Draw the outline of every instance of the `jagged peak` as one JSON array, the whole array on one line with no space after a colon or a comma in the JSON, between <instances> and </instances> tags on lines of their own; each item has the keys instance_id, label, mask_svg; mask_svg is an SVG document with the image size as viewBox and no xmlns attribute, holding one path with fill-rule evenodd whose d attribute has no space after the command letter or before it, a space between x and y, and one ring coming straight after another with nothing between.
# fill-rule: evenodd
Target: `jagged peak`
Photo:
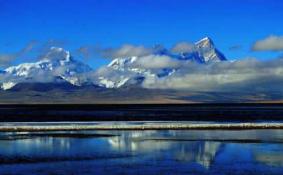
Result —
<instances>
[{"instance_id":1,"label":"jagged peak","mask_svg":"<svg viewBox=\"0 0 283 175\"><path fill-rule=\"evenodd\" d=\"M212 39L209 37L204 37L204 38L196 42L195 45L200 48L211 47L209 48L214 47L214 43Z\"/></svg>"},{"instance_id":2,"label":"jagged peak","mask_svg":"<svg viewBox=\"0 0 283 175\"><path fill-rule=\"evenodd\" d=\"M46 54L42 56L39 61L32 63L25 63L5 69L4 74L8 75L13 79L2 80L2 85L0 81L0 89L7 89L12 88L15 84L24 82L37 81L41 80L42 75L48 75L48 81L54 81L54 77L58 76L73 85L78 86L86 84L96 84L108 88L115 88L121 87L129 82L135 82L136 78L140 76L142 80L146 77L159 77L170 76L176 69L169 66L165 69L154 69L141 67L138 63L142 56L121 57L114 59L106 66L97 73L88 73L93 70L87 65L77 60L73 59L69 51L59 47L50 47ZM163 55L169 56L173 61L177 61L181 63L187 64L191 61L203 64L222 61L226 60L223 54L218 51L214 46L212 39L206 37L196 42L192 52L184 53L174 53L169 49L167 49L161 45L156 45L151 53L154 57L156 59ZM161 59L157 61L163 61ZM117 71L117 74L114 72Z\"/></svg>"},{"instance_id":3,"label":"jagged peak","mask_svg":"<svg viewBox=\"0 0 283 175\"><path fill-rule=\"evenodd\" d=\"M209 37L207 36L203 38L196 42L196 44L199 43L207 41L212 42L212 39Z\"/></svg>"}]
</instances>

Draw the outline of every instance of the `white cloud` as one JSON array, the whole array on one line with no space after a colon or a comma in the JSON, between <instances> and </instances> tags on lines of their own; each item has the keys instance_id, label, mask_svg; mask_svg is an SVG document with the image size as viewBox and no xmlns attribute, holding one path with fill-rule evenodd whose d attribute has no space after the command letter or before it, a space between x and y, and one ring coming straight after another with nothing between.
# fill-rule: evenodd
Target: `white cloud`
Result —
<instances>
[{"instance_id":1,"label":"white cloud","mask_svg":"<svg viewBox=\"0 0 283 175\"><path fill-rule=\"evenodd\" d=\"M249 89L263 88L267 90L270 89L274 89L282 91L283 71L283 59L279 59L268 61L263 62L252 59L244 59L246 60L231 62L222 62L214 64L209 65L189 64L185 66L181 69L170 76L164 78L152 77L145 79L143 86L146 88L177 89L183 89L197 91L235 91Z\"/></svg>"},{"instance_id":2,"label":"white cloud","mask_svg":"<svg viewBox=\"0 0 283 175\"><path fill-rule=\"evenodd\" d=\"M176 68L180 66L180 61L175 60L168 56L162 55L149 55L147 56L139 57L136 62L135 66L148 69L154 69L171 68Z\"/></svg>"},{"instance_id":3,"label":"white cloud","mask_svg":"<svg viewBox=\"0 0 283 175\"><path fill-rule=\"evenodd\" d=\"M261 40L255 42L252 47L252 50L257 51L282 51L283 49L283 36L277 36L271 35L273 36L270 36Z\"/></svg>"},{"instance_id":4,"label":"white cloud","mask_svg":"<svg viewBox=\"0 0 283 175\"><path fill-rule=\"evenodd\" d=\"M102 56L110 58L117 58L126 57L139 56L137 57L148 55L153 53L154 49L150 48L147 48L143 46L138 46L127 44L124 45L118 48L113 48L101 49L97 49L102 55Z\"/></svg>"},{"instance_id":5,"label":"white cloud","mask_svg":"<svg viewBox=\"0 0 283 175\"><path fill-rule=\"evenodd\" d=\"M176 44L172 47L171 51L177 53L187 52L191 52L195 49L195 45L191 43L185 42L181 42Z\"/></svg>"}]
</instances>

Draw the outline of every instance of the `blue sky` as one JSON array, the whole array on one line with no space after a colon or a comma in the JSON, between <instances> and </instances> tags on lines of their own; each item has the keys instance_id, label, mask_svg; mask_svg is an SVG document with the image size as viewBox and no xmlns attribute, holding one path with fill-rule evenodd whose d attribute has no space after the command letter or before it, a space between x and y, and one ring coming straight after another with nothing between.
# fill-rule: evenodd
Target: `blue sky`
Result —
<instances>
[{"instance_id":1,"label":"blue sky","mask_svg":"<svg viewBox=\"0 0 283 175\"><path fill-rule=\"evenodd\" d=\"M212 37L217 47L230 59L238 59L251 56L261 59L275 58L282 53L275 52L255 52L250 49L253 43L258 40L272 35L283 36L283 0L219 0L159 0L0 0L0 54L5 53L13 53L23 48L32 41L43 43L49 40L55 40L64 43L64 48L71 50L76 55L75 50L81 46L90 45L99 45L105 47L117 47L123 44L132 44L150 46L157 44L162 44L170 48L175 43L182 41L194 42L206 36ZM97 67L109 61L104 59L94 58L86 60L93 67ZM15 61L22 62L29 60L28 56L24 56ZM235 45L237 49L229 49Z\"/></svg>"}]
</instances>

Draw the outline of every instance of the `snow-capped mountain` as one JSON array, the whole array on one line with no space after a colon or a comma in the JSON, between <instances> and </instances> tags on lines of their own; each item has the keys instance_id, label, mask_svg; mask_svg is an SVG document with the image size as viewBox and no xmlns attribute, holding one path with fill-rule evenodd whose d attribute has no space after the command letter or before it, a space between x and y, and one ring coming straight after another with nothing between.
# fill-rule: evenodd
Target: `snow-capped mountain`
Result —
<instances>
[{"instance_id":1,"label":"snow-capped mountain","mask_svg":"<svg viewBox=\"0 0 283 175\"><path fill-rule=\"evenodd\" d=\"M108 88L117 88L135 85L133 86L141 85L145 79L159 79L168 77L185 69L184 65L194 63L205 64L209 64L226 60L225 56L215 48L214 42L209 38L207 37L193 44L193 49L187 52L183 52L177 53L162 47L155 47L152 52L147 55L126 57L113 59L107 66L104 66L95 71L85 64L72 58L71 53L61 48L52 47L39 61L32 63L25 63L10 67L0 72L0 87L5 90L13 88L16 85L22 83L44 83L48 84L53 83L69 83L74 86L93 85Z\"/></svg>"},{"instance_id":2,"label":"snow-capped mountain","mask_svg":"<svg viewBox=\"0 0 283 175\"><path fill-rule=\"evenodd\" d=\"M69 52L61 48L52 47L49 52L41 58L38 62L32 63L25 63L15 66L9 67L4 70L2 83L1 88L5 90L11 88L19 83L33 82L48 83L53 82L57 83L62 82L68 82L73 85L80 86L86 81L80 76L83 72L84 73L92 71L92 69L87 65L81 62L74 60L71 56Z\"/></svg>"},{"instance_id":3,"label":"snow-capped mountain","mask_svg":"<svg viewBox=\"0 0 283 175\"><path fill-rule=\"evenodd\" d=\"M112 62L102 69L96 84L109 88L117 88L121 87L125 85L141 83L144 79L149 78L158 78L167 77L173 74L182 68L182 64L188 64L192 62L203 64L208 64L227 60L221 52L217 50L213 42L210 38L206 37L195 43L192 51L188 52L174 53L169 50L162 48L156 49L152 55L148 56L139 57L135 56L126 58L115 58ZM160 64L153 66L143 65L144 61L141 60L146 60L150 64ZM167 68L165 63L162 67L164 62L168 63ZM160 61L156 61L157 59L162 60L165 62Z\"/></svg>"},{"instance_id":4,"label":"snow-capped mountain","mask_svg":"<svg viewBox=\"0 0 283 175\"><path fill-rule=\"evenodd\" d=\"M223 54L215 48L215 46L213 42L209 37L206 37L201 40L195 43L196 50L195 53L197 53L197 57L194 58L197 60L201 63L205 63L216 62L225 61L227 60Z\"/></svg>"}]
</instances>

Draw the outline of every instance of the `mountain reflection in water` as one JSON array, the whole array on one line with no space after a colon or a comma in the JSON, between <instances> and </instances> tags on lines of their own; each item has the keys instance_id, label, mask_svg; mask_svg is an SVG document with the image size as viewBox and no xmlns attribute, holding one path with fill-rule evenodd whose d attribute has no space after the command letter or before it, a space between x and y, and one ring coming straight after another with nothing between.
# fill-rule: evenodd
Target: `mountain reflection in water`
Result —
<instances>
[{"instance_id":1,"label":"mountain reflection in water","mask_svg":"<svg viewBox=\"0 0 283 175\"><path fill-rule=\"evenodd\" d=\"M161 173L188 174L205 173L224 174L231 173L239 174L248 172L251 174L265 173L272 174L281 174L283 171L283 131L279 130L257 130L235 131L220 131L216 130L212 131L194 131L95 131L71 132L17 133L0 133L0 174L46 174L50 173L65 174L77 173L82 174L87 174L98 172L101 174L108 174L127 173L132 174L142 173L150 174Z\"/></svg>"},{"instance_id":2,"label":"mountain reflection in water","mask_svg":"<svg viewBox=\"0 0 283 175\"><path fill-rule=\"evenodd\" d=\"M174 131L164 132L164 136L158 136L160 133L160 131L149 131L147 132L130 132L124 133L119 137L109 138L108 141L113 149L120 151L130 151L134 153L145 153L150 154L154 153L157 157L162 157L164 152L170 150L173 159L180 161L189 162L195 162L205 167L205 168L209 168L209 167L213 160L216 154L220 150L221 142L201 141L191 141L187 142L181 141L179 144L177 140L174 139L178 138L178 132ZM165 140L161 139L165 137L170 139Z\"/></svg>"}]
</instances>

